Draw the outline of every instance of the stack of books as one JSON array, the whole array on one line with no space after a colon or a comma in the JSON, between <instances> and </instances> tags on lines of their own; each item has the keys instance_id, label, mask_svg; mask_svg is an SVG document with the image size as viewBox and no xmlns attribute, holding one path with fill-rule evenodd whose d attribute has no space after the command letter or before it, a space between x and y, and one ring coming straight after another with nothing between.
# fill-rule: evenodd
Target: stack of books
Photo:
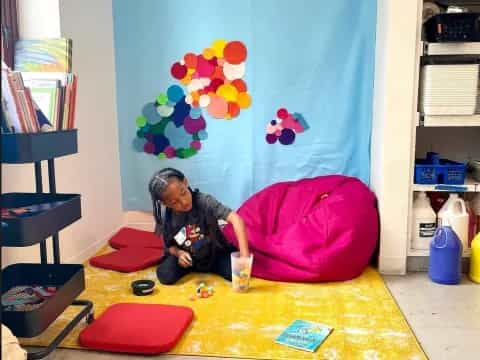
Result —
<instances>
[{"instance_id":1,"label":"stack of books","mask_svg":"<svg viewBox=\"0 0 480 360\"><path fill-rule=\"evenodd\" d=\"M3 133L30 133L42 131L52 131L65 130L74 128L77 81L77 76L71 72L71 39L46 39L44 40L21 40L17 42L15 54L15 71L10 70L2 61L2 111L1 128Z\"/></svg>"}]
</instances>

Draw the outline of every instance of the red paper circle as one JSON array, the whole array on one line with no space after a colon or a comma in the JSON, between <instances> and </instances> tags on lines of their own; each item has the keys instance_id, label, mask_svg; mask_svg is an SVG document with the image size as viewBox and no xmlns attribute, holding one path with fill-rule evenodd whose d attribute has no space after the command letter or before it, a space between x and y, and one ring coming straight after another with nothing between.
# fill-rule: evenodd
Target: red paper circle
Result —
<instances>
[{"instance_id":1,"label":"red paper circle","mask_svg":"<svg viewBox=\"0 0 480 360\"><path fill-rule=\"evenodd\" d=\"M283 108L280 108L277 112L277 114L278 118L282 119L286 119L288 117L288 113L287 109Z\"/></svg>"},{"instance_id":2,"label":"red paper circle","mask_svg":"<svg viewBox=\"0 0 480 360\"><path fill-rule=\"evenodd\" d=\"M231 82L231 83L238 91L239 92L246 92L247 90L247 86L245 82L241 79L236 79Z\"/></svg>"},{"instance_id":3,"label":"red paper circle","mask_svg":"<svg viewBox=\"0 0 480 360\"><path fill-rule=\"evenodd\" d=\"M182 65L178 62L177 62L173 64L171 68L171 73L174 78L180 80L184 78L186 76L187 72L187 67L183 65Z\"/></svg>"},{"instance_id":4,"label":"red paper circle","mask_svg":"<svg viewBox=\"0 0 480 360\"><path fill-rule=\"evenodd\" d=\"M224 49L224 57L227 62L231 64L239 64L245 61L247 56L247 50L245 46L242 42L238 41L234 41L227 43L227 44Z\"/></svg>"}]
</instances>

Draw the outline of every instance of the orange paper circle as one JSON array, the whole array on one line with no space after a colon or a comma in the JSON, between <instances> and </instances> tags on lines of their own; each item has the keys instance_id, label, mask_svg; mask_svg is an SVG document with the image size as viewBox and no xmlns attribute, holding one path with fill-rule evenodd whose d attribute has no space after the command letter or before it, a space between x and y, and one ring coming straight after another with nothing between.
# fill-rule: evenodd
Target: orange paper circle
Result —
<instances>
[{"instance_id":1,"label":"orange paper circle","mask_svg":"<svg viewBox=\"0 0 480 360\"><path fill-rule=\"evenodd\" d=\"M244 109L249 107L251 103L251 98L249 94L245 92L242 92L237 95L237 101L241 109Z\"/></svg>"}]
</instances>

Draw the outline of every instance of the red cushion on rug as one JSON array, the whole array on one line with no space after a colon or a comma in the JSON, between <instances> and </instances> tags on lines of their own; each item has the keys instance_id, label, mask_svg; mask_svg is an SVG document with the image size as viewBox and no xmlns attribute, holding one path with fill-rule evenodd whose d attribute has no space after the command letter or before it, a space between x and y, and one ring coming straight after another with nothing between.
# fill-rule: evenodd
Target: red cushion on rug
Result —
<instances>
[{"instance_id":1,"label":"red cushion on rug","mask_svg":"<svg viewBox=\"0 0 480 360\"><path fill-rule=\"evenodd\" d=\"M163 250L161 249L134 247L129 247L114 251L104 255L92 257L89 261L92 266L123 272L132 272L146 268L157 263L163 255Z\"/></svg>"},{"instance_id":2,"label":"red cushion on rug","mask_svg":"<svg viewBox=\"0 0 480 360\"><path fill-rule=\"evenodd\" d=\"M126 227L119 230L109 241L110 246L117 249L128 247L143 247L156 248L163 249L164 245L163 239L152 232Z\"/></svg>"},{"instance_id":3,"label":"red cushion on rug","mask_svg":"<svg viewBox=\"0 0 480 360\"><path fill-rule=\"evenodd\" d=\"M157 354L169 351L175 346L193 319L193 311L189 307L154 304L119 303L110 306L92 323L79 334L79 342L81 346L93 349L114 352L146 354Z\"/></svg>"}]
</instances>

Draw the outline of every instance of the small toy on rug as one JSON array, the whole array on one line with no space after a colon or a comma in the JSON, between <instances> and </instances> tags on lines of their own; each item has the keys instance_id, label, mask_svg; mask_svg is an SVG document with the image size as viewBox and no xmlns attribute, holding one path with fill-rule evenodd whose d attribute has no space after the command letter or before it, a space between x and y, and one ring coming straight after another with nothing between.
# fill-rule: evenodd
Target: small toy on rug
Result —
<instances>
[{"instance_id":1,"label":"small toy on rug","mask_svg":"<svg viewBox=\"0 0 480 360\"><path fill-rule=\"evenodd\" d=\"M199 283L196 289L196 296L199 298L207 298L214 295L214 287L212 286L207 286L207 284L203 281ZM189 299L192 301L196 300L195 299L195 296L191 295Z\"/></svg>"}]
</instances>

